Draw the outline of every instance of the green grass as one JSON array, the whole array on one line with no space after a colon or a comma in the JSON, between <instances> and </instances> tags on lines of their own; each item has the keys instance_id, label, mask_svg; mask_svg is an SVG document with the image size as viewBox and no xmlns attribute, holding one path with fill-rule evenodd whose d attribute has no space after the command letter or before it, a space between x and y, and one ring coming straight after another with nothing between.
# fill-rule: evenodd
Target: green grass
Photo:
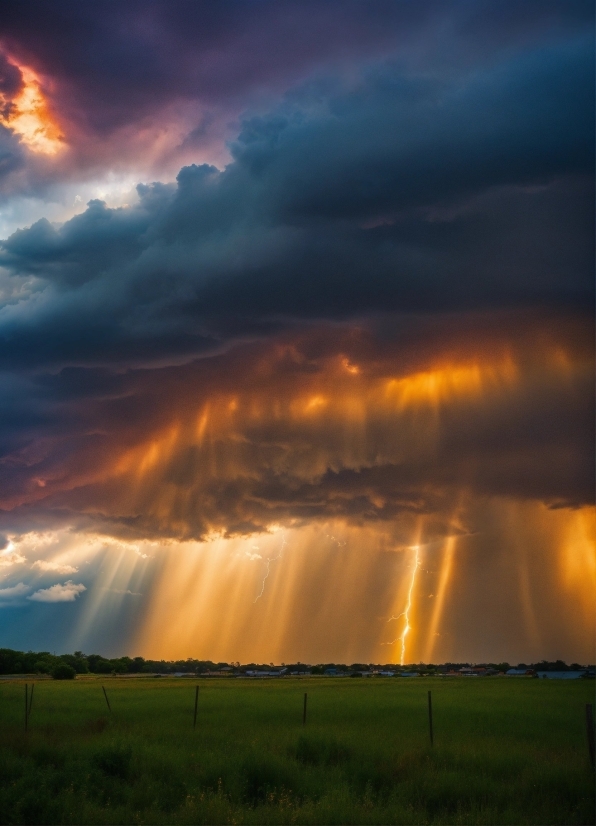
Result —
<instances>
[{"instance_id":1,"label":"green grass","mask_svg":"<svg viewBox=\"0 0 596 826\"><path fill-rule=\"evenodd\" d=\"M39 681L36 686L28 733L24 731L24 682L0 682L0 823L81 824L160 823L465 824L594 824L594 775L589 765L584 712L586 702L593 702L594 681L557 681L500 678L456 679L291 679L279 681L202 680L200 686L198 725L192 728L195 681L165 679L80 678L73 682ZM428 745L427 690L433 691L435 746ZM308 721L302 727L302 697L308 690ZM113 709L109 715L101 690L104 683Z\"/></svg>"}]
</instances>

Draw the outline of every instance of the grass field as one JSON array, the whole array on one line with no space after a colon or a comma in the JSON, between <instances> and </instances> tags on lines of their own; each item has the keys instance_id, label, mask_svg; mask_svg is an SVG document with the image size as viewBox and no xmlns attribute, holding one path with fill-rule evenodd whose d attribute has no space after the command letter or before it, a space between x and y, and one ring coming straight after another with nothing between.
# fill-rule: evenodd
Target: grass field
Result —
<instances>
[{"instance_id":1,"label":"grass field","mask_svg":"<svg viewBox=\"0 0 596 826\"><path fill-rule=\"evenodd\" d=\"M495 678L291 679L274 681L200 680L197 728L192 730L195 679L78 678L75 682L40 681L36 684L28 732L24 731L24 681L0 681L0 817L2 823L116 824L141 823L486 824L594 824L594 776L588 760L584 711L586 702L593 702L594 682ZM432 689L435 743L429 747L427 690ZM302 727L303 692L308 691L308 722ZM113 711L109 714L100 685L105 686Z\"/></svg>"}]
</instances>

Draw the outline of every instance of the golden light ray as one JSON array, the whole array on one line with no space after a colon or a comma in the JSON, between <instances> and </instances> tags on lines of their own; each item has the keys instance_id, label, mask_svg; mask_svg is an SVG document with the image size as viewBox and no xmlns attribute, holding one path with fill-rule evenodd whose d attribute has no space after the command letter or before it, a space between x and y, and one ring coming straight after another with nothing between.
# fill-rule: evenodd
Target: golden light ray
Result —
<instances>
[{"instance_id":1,"label":"golden light ray","mask_svg":"<svg viewBox=\"0 0 596 826\"><path fill-rule=\"evenodd\" d=\"M23 537L14 544L18 552L7 571L13 585L32 576L32 588L41 576L61 581L68 575L61 569L66 564L79 569L71 578L84 581L88 589L78 602L80 619L72 628L70 646L85 650L88 639L95 640L103 624L113 628L114 616L133 599L135 605L136 638L130 640L131 627L121 629L127 652L155 658L201 658L263 662L369 662L379 656L379 643L387 634L390 605L400 606L399 634L393 642L393 654L382 661L417 662L423 649L425 661L507 659L513 662L560 658L588 662L593 651L595 623L593 509L574 511L500 500L486 503L476 514L484 519L484 530L461 538L446 536L435 588L437 603L425 598L424 583L433 577L432 549L438 541L425 542L428 525L421 544L396 552L395 537L386 526L355 527L340 521L236 538L214 538L207 542L132 542L64 531ZM270 572L263 598L255 603L255 594L262 585L262 559L278 555L283 534L288 550ZM519 587L519 551L526 570L526 595L533 607L535 627L528 624L526 600ZM395 566L396 555L413 567ZM433 637L435 627L441 629L441 637ZM444 607L450 599L451 610L445 615ZM254 545L258 545L260 558L255 558ZM47 560L48 570L37 564Z\"/></svg>"},{"instance_id":2,"label":"golden light ray","mask_svg":"<svg viewBox=\"0 0 596 826\"><path fill-rule=\"evenodd\" d=\"M99 557L102 563L89 590L79 622L71 629L70 640L71 647L80 648L89 634L105 620L106 615L116 613L125 598L132 596L141 598L143 594L137 591L139 579L156 549L155 543L145 542L136 543L126 542L108 537L91 535L83 542L79 542L79 555L91 561Z\"/></svg>"},{"instance_id":3,"label":"golden light ray","mask_svg":"<svg viewBox=\"0 0 596 826\"><path fill-rule=\"evenodd\" d=\"M425 662L433 662L433 657L436 644L436 639L443 614L443 611L447 593L452 574L456 541L455 536L451 536L446 539L442 559L438 585L434 599L434 603L433 610L427 632L427 643L425 651Z\"/></svg>"},{"instance_id":4,"label":"golden light ray","mask_svg":"<svg viewBox=\"0 0 596 826\"><path fill-rule=\"evenodd\" d=\"M262 559L279 554L281 529L271 533L239 538L215 538L207 542L172 543L163 549L163 563L157 574L137 642L137 649L156 657L193 655L217 659L269 662L292 661L334 657L340 649L343 656L353 661L368 655L375 645L377 605L370 597L386 579L378 579L377 565L387 556L381 534L370 529L352 530L353 543L330 543L325 534L347 535L341 524L321 526L307 526L283 531L287 550L277 564L271 568L263 597L255 603L254 594L262 585ZM383 602L389 599L390 590L387 586L387 591L376 595ZM259 546L260 560L254 554L254 544Z\"/></svg>"},{"instance_id":5,"label":"golden light ray","mask_svg":"<svg viewBox=\"0 0 596 826\"><path fill-rule=\"evenodd\" d=\"M566 589L575 590L579 584L586 585L592 589L592 594L596 594L596 515L592 509L581 509L573 512L570 519L562 519L560 564L562 571L562 581Z\"/></svg>"}]
</instances>

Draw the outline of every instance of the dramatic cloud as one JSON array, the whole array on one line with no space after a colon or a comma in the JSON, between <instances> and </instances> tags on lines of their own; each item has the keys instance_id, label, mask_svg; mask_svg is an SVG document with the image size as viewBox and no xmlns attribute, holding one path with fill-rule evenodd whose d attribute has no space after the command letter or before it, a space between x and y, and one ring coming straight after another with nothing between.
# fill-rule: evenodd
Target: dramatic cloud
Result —
<instances>
[{"instance_id":1,"label":"dramatic cloud","mask_svg":"<svg viewBox=\"0 0 596 826\"><path fill-rule=\"evenodd\" d=\"M579 0L409 2L144 2L25 2L5 4L0 52L0 199L6 236L0 243L0 559L3 577L34 578L28 603L31 639L43 623L36 602L76 601L72 642L110 638L105 622L165 655L172 626L182 647L200 638L225 656L224 639L238 656L254 640L254 656L309 657L292 635L291 618L298 616L314 652L324 621L331 648L357 658L390 641L415 544L429 560L420 635L409 638L417 656L456 656L458 633L482 649L469 625L475 591L495 589L483 637L497 644L496 619L512 604L508 641L524 626L524 646L542 657L543 627L558 657L569 643L586 652L590 640L572 629L592 623L594 415L594 84L593 5ZM85 583L46 586L48 577L77 573ZM189 621L199 602L207 613ZM536 607L541 586L546 608Z\"/></svg>"},{"instance_id":2,"label":"dramatic cloud","mask_svg":"<svg viewBox=\"0 0 596 826\"><path fill-rule=\"evenodd\" d=\"M59 0L50 7L38 0L3 3L2 43L5 53L0 90L10 101L21 91L20 67L26 67L42 79L42 90L65 135L68 153L58 164L37 166L29 155L17 162L21 170L5 167L9 185L31 191L45 181L71 175L96 175L107 168L120 170L140 163L145 168L170 168L198 152L212 161L227 157L222 140L231 135L230 127L245 108L257 108L308 78L333 74L351 78L355 67L380 59L396 57L413 72L452 76L478 66L489 66L510 49L526 51L541 43L571 38L591 25L593 6L583 0L483 2L425 0L414 4L381 0L366 3L325 0L279 3L274 1L216 3L182 0L117 3L106 0L91 5Z\"/></svg>"},{"instance_id":3,"label":"dramatic cloud","mask_svg":"<svg viewBox=\"0 0 596 826\"><path fill-rule=\"evenodd\" d=\"M48 603L67 602L74 602L77 597L83 592L88 589L82 584L75 584L70 580L63 584L56 584L46 589L41 589L30 595L28 599L32 601Z\"/></svg>"},{"instance_id":4,"label":"dramatic cloud","mask_svg":"<svg viewBox=\"0 0 596 826\"><path fill-rule=\"evenodd\" d=\"M593 247L589 230L593 199L592 44L585 39L517 59L455 85L411 79L389 66L367 74L352 90L334 90L310 112L319 90L305 92L307 99L246 123L233 147L235 160L222 172L206 165L182 168L176 185L139 186L140 204L112 210L99 201L61 227L44 220L11 236L3 245L0 262L6 269L6 304L0 316L0 333L10 345L10 364L72 364L155 361L208 351L231 338L277 330L282 319L343 318L382 311L423 312L538 304L587 306L593 294Z\"/></svg>"},{"instance_id":5,"label":"dramatic cloud","mask_svg":"<svg viewBox=\"0 0 596 826\"><path fill-rule=\"evenodd\" d=\"M270 524L342 517L356 523L397 519L432 513L447 521L463 490L480 495L538 499L552 506L575 506L591 502L593 457L593 389L592 325L577 317L529 316L514 315L419 320L401 333L337 327L233 349L227 354L175 367L117 373L69 369L41 380L30 400L30 409L46 394L44 417L13 431L9 478L1 494L15 527L33 519L59 524L76 517L82 526L138 537L203 538L213 532L244 533L266 530Z\"/></svg>"}]
</instances>

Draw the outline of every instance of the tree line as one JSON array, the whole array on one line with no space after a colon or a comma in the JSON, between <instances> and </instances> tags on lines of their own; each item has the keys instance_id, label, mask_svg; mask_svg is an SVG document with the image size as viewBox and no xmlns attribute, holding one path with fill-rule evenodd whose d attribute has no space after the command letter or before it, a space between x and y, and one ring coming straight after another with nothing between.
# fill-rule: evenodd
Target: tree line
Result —
<instances>
[{"instance_id":1,"label":"tree line","mask_svg":"<svg viewBox=\"0 0 596 826\"><path fill-rule=\"evenodd\" d=\"M254 663L242 664L193 659L166 661L124 656L116 658L107 658L98 654L85 654L78 650L71 654L54 654L50 652L24 652L0 647L0 674L47 674L59 679L73 677L79 674L127 674L142 673L165 674L180 673L196 674L217 672L228 673L242 673L249 670L268 670L275 667L273 663L258 664ZM295 671L321 675L331 669L346 672L357 672L377 669L399 671L403 668L394 664L354 663L350 665L333 663L310 665L281 663L290 672ZM552 670L557 671L580 670L584 667L575 662L569 665L560 660L552 661L544 660L538 663L520 663L514 667L545 671ZM439 670L465 668L470 663L445 663L440 665L418 663L405 666L405 670L414 669L422 673L432 674ZM500 672L506 671L513 666L506 662L481 664Z\"/></svg>"}]
</instances>

